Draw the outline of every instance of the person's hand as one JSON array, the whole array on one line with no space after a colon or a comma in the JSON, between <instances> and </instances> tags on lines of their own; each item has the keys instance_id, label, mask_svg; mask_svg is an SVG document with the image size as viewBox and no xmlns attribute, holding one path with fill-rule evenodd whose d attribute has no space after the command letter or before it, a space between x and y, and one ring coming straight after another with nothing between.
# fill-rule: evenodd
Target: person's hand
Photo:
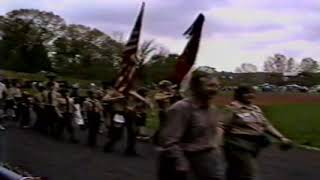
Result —
<instances>
[{"instance_id":1,"label":"person's hand","mask_svg":"<svg viewBox=\"0 0 320 180\"><path fill-rule=\"evenodd\" d=\"M279 147L281 150L286 151L293 148L293 142L289 139L284 137L280 139L281 143Z\"/></svg>"}]
</instances>

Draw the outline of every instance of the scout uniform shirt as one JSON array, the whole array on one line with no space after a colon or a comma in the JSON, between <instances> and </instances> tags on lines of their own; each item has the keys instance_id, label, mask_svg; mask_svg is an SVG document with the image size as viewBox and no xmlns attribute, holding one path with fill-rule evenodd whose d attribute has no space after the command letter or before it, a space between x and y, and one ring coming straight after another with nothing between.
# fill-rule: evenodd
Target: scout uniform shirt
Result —
<instances>
[{"instance_id":1,"label":"scout uniform shirt","mask_svg":"<svg viewBox=\"0 0 320 180\"><path fill-rule=\"evenodd\" d=\"M88 98L84 101L83 106L83 111L86 112L90 112L101 113L103 110L103 108L99 100L90 98Z\"/></svg>"},{"instance_id":2,"label":"scout uniform shirt","mask_svg":"<svg viewBox=\"0 0 320 180\"><path fill-rule=\"evenodd\" d=\"M22 97L22 94L20 89L16 87L10 87L7 91L7 99L11 99L18 98Z\"/></svg>"},{"instance_id":3,"label":"scout uniform shirt","mask_svg":"<svg viewBox=\"0 0 320 180\"><path fill-rule=\"evenodd\" d=\"M74 105L73 99L69 97L61 97L57 99L58 103L58 108L61 113L68 113L73 114L75 110Z\"/></svg>"},{"instance_id":4,"label":"scout uniform shirt","mask_svg":"<svg viewBox=\"0 0 320 180\"><path fill-rule=\"evenodd\" d=\"M176 103L169 108L167 112L167 122L164 126L160 131L159 136L159 143L163 152L167 154L176 159L178 164L188 163L184 154L187 152L189 153L202 151L211 150L218 148L220 142L217 141L219 122L219 112L217 108L213 106L203 107L195 102L193 99L186 98Z\"/></svg>"},{"instance_id":5,"label":"scout uniform shirt","mask_svg":"<svg viewBox=\"0 0 320 180\"><path fill-rule=\"evenodd\" d=\"M124 95L115 90L109 90L105 96L103 97L103 101L107 102L111 102L110 103L112 107L112 110L117 112L121 112L125 111L126 105L126 98L122 98L120 97L124 97L122 96ZM119 97L121 98L119 99L114 100L110 100L110 99Z\"/></svg>"},{"instance_id":6,"label":"scout uniform shirt","mask_svg":"<svg viewBox=\"0 0 320 180\"><path fill-rule=\"evenodd\" d=\"M262 135L269 126L272 127L272 126L263 114L262 110L257 106L253 105L245 105L237 101L234 101L229 105L227 107L231 112L233 115L231 119L227 122L224 122L224 125L226 133L230 134L239 135L250 135L257 136Z\"/></svg>"},{"instance_id":7,"label":"scout uniform shirt","mask_svg":"<svg viewBox=\"0 0 320 180\"><path fill-rule=\"evenodd\" d=\"M58 103L58 98L62 97L61 96L58 92L54 90L50 91L48 90L44 92L44 97L45 97L44 101L44 105L48 107L53 107L58 115L61 116L61 114L58 108L57 109Z\"/></svg>"},{"instance_id":8,"label":"scout uniform shirt","mask_svg":"<svg viewBox=\"0 0 320 180\"><path fill-rule=\"evenodd\" d=\"M36 93L35 98L35 104L39 107L44 108L44 104L46 99L45 95L46 97L45 91L41 92Z\"/></svg>"}]
</instances>

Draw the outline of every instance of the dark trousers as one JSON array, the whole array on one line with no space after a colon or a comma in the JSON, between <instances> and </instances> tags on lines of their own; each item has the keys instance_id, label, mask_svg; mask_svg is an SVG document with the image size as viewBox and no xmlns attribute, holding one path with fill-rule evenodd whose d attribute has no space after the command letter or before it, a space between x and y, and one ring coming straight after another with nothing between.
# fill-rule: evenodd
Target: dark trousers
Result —
<instances>
[{"instance_id":1,"label":"dark trousers","mask_svg":"<svg viewBox=\"0 0 320 180\"><path fill-rule=\"evenodd\" d=\"M162 129L164 126L166 118L166 114L164 110L161 110L158 112L159 126L158 130L154 133L153 138L153 144L155 145L159 145L159 134Z\"/></svg>"},{"instance_id":2,"label":"dark trousers","mask_svg":"<svg viewBox=\"0 0 320 180\"><path fill-rule=\"evenodd\" d=\"M37 105L36 107L35 105L35 109L34 109L37 116L37 117L36 121L34 125L34 129L40 132L44 132L45 130L45 126L44 122L45 118L45 112L44 108L41 107Z\"/></svg>"},{"instance_id":3,"label":"dark trousers","mask_svg":"<svg viewBox=\"0 0 320 180\"><path fill-rule=\"evenodd\" d=\"M64 130L66 129L69 135L69 139L72 140L76 139L75 138L74 133L74 128L72 124L72 113L63 113L62 116L62 118L59 118L57 128L57 136L58 138L62 138L63 136Z\"/></svg>"},{"instance_id":4,"label":"dark trousers","mask_svg":"<svg viewBox=\"0 0 320 180\"><path fill-rule=\"evenodd\" d=\"M116 143L121 140L123 134L123 130L125 127L127 134L127 138L126 153L135 153L136 151L136 139L137 129L135 124L136 116L134 112L130 112L132 113L127 113L124 115L125 119L125 123L124 124L120 124L113 121L111 121L111 126L110 131L109 138L105 145L104 149L107 151L111 150Z\"/></svg>"},{"instance_id":5,"label":"dark trousers","mask_svg":"<svg viewBox=\"0 0 320 180\"><path fill-rule=\"evenodd\" d=\"M190 165L191 171L197 180L222 180L221 165L221 160L220 162L221 154L216 150L209 150L205 151L191 153L185 153L186 158L187 158ZM159 158L158 171L158 180L185 180L190 176L189 172L182 172L176 171L175 164L176 160L171 157L165 154L160 154Z\"/></svg>"},{"instance_id":6,"label":"dark trousers","mask_svg":"<svg viewBox=\"0 0 320 180\"><path fill-rule=\"evenodd\" d=\"M256 156L255 154L251 152L238 147L230 144L225 144L224 150L227 163L226 174L226 180L253 180L257 178L257 163Z\"/></svg>"},{"instance_id":7,"label":"dark trousers","mask_svg":"<svg viewBox=\"0 0 320 180\"><path fill-rule=\"evenodd\" d=\"M19 107L19 117L18 115L20 122L20 127L22 127L30 125L30 115L29 106L26 104L20 104Z\"/></svg>"},{"instance_id":8,"label":"dark trousers","mask_svg":"<svg viewBox=\"0 0 320 180\"><path fill-rule=\"evenodd\" d=\"M167 156L166 154L162 153L159 154L157 168L158 169L157 174L157 180L187 180L188 173L184 172L180 172L176 171L175 164L175 159Z\"/></svg>"},{"instance_id":9,"label":"dark trousers","mask_svg":"<svg viewBox=\"0 0 320 180\"><path fill-rule=\"evenodd\" d=\"M92 147L96 145L97 141L97 136L99 131L100 123L100 114L95 112L88 112L88 123L87 121L88 129L88 145Z\"/></svg>"},{"instance_id":10,"label":"dark trousers","mask_svg":"<svg viewBox=\"0 0 320 180\"><path fill-rule=\"evenodd\" d=\"M44 127L46 134L57 137L57 133L58 117L57 113L54 107L47 105L49 106L45 106L45 118L43 119Z\"/></svg>"}]
</instances>

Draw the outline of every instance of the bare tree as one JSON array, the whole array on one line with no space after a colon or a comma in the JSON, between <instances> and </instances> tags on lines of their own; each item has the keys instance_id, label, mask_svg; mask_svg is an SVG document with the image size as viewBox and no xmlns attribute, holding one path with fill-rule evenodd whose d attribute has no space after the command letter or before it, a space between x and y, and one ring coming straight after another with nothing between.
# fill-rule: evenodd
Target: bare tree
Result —
<instances>
[{"instance_id":1,"label":"bare tree","mask_svg":"<svg viewBox=\"0 0 320 180\"><path fill-rule=\"evenodd\" d=\"M275 54L274 56L268 57L268 58L264 63L264 71L269 72L281 73L288 72L288 69L291 69L292 67L288 68L288 64L290 64L290 66L292 66L293 60L290 60L290 63L289 61L285 55L279 54Z\"/></svg>"},{"instance_id":2,"label":"bare tree","mask_svg":"<svg viewBox=\"0 0 320 180\"><path fill-rule=\"evenodd\" d=\"M297 70L297 65L295 61L295 59L291 58L289 58L287 62L287 65L286 72L296 72Z\"/></svg>"},{"instance_id":3,"label":"bare tree","mask_svg":"<svg viewBox=\"0 0 320 180\"><path fill-rule=\"evenodd\" d=\"M253 73L258 71L258 69L256 65L248 63L244 63L242 64L241 65L241 66L236 68L235 71L237 73Z\"/></svg>"},{"instance_id":4,"label":"bare tree","mask_svg":"<svg viewBox=\"0 0 320 180\"><path fill-rule=\"evenodd\" d=\"M302 59L302 60L299 67L299 71L304 72L317 72L319 70L319 66L318 62L311 58L306 58Z\"/></svg>"},{"instance_id":5,"label":"bare tree","mask_svg":"<svg viewBox=\"0 0 320 180\"><path fill-rule=\"evenodd\" d=\"M116 41L122 44L125 44L124 35L124 33L120 31L114 31L111 33L111 37Z\"/></svg>"},{"instance_id":6,"label":"bare tree","mask_svg":"<svg viewBox=\"0 0 320 180\"><path fill-rule=\"evenodd\" d=\"M144 40L140 46L138 54L139 56L143 61L141 63L145 62L146 61L150 58L151 54L155 52L158 48L158 47L155 42L154 40L145 40L145 42Z\"/></svg>"}]
</instances>

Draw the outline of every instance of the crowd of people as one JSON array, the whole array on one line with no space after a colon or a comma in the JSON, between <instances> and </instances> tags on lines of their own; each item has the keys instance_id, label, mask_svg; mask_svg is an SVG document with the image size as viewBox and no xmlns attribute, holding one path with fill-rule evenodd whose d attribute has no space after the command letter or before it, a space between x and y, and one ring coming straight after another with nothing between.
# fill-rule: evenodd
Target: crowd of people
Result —
<instances>
[{"instance_id":1,"label":"crowd of people","mask_svg":"<svg viewBox=\"0 0 320 180\"><path fill-rule=\"evenodd\" d=\"M51 74L47 76L48 80L45 82L38 82L31 85L31 94L29 89L24 89L19 80L10 80L2 78L0 82L0 116L1 122L0 128L5 129L5 122L17 122L22 129L33 129L43 134L62 141L66 140L72 143L79 143L79 139L75 130L79 129L87 132L87 145L91 147L96 147L99 134L105 133L108 138L103 147L104 152L111 152L118 141L122 139L125 130L126 132L127 146L125 152L126 155L137 155L135 145L137 140L142 140L146 141L150 140L150 136L146 131L146 127L147 111L154 106L151 99L147 97L149 94L149 89L142 87L129 92L126 95L118 92L108 83L103 82L100 88L92 83L86 91L86 95L79 93L85 89L80 89L78 83L70 86L65 83L58 83L56 76ZM168 81L161 81L156 95L160 104L167 99L163 101L161 95L167 89L173 98L177 96L175 89L168 87L173 85Z\"/></svg>"},{"instance_id":2,"label":"crowd of people","mask_svg":"<svg viewBox=\"0 0 320 180\"><path fill-rule=\"evenodd\" d=\"M156 90L151 99L149 89L142 87L125 94L118 92L110 84L103 84L101 88L89 89L85 98L81 97L77 86L69 87L62 86L57 83L54 76L50 76L48 82L40 83L36 86L36 93L32 95L20 89L16 82L0 82L0 90L1 120L5 119L19 122L20 128L31 128L59 140L67 139L70 143L78 143L79 139L75 133L75 124L82 130L87 130L87 145L94 148L97 144L97 139L101 128L107 129L108 138L102 150L107 153L112 152L117 142L122 139L124 129L127 135L126 155L137 155L136 148L136 139L148 139L149 137L145 130L148 109L154 109L158 110L159 128L151 137L159 155L157 168L159 180L183 180L188 178L191 171L198 180L222 180L222 156L227 163L225 174L227 180L254 180L257 175L257 157L262 149L271 143L269 135L281 141L281 149L289 149L292 145L292 141L288 139L273 127L265 117L261 109L252 103L256 93L253 87L247 86L238 86L234 92L234 99L230 104L223 108L215 106L212 101L218 92L221 86L218 79L211 74L199 69L193 71L189 81L188 92L182 95L170 81L164 80L159 83ZM32 108L37 117L35 122L31 123L30 112Z\"/></svg>"}]
</instances>

